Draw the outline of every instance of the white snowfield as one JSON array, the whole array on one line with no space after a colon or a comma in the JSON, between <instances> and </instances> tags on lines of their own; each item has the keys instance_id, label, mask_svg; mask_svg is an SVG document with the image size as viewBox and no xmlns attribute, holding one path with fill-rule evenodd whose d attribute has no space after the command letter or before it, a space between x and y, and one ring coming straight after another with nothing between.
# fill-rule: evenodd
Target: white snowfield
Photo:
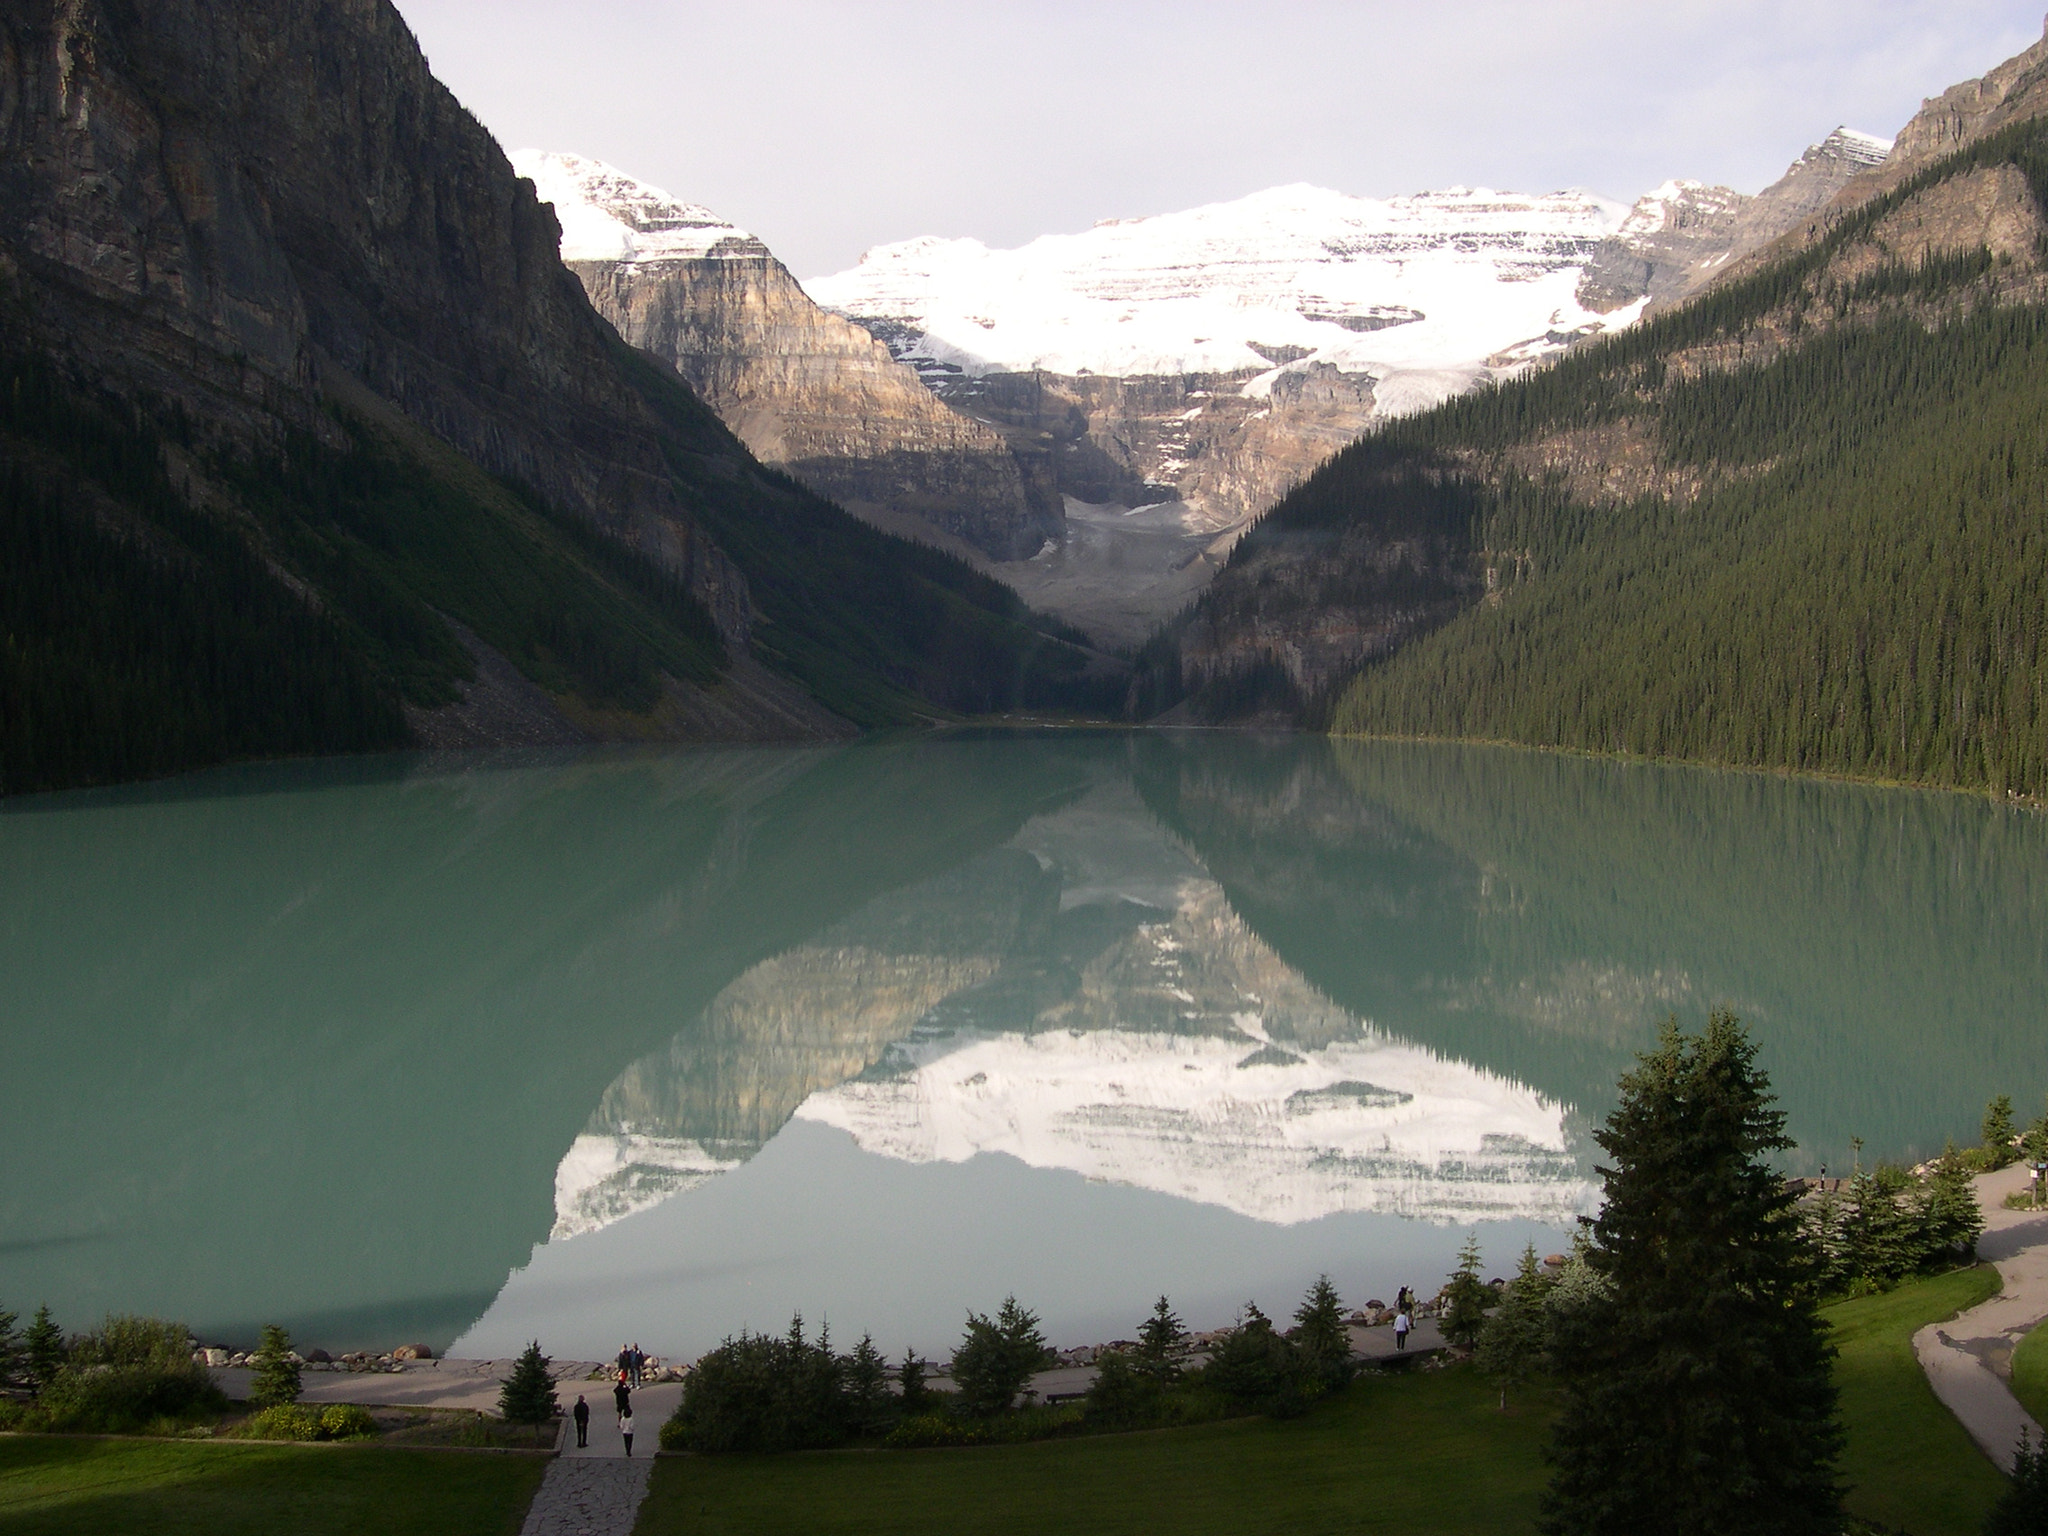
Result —
<instances>
[{"instance_id":1,"label":"white snowfield","mask_svg":"<svg viewBox=\"0 0 2048 1536\"><path fill-rule=\"evenodd\" d=\"M985 1152L1228 1209L1264 1222L1289 1225L1343 1212L1373 1212L1445 1224L1516 1217L1565 1226L1595 1202L1567 1146L1563 1109L1520 1084L1404 1042L1374 1036L1303 1050L1262 1046L1254 1017L1240 1038L1108 1031L1006 1032L907 1042L892 1053L893 1074L856 1079L806 1100L797 1117L843 1129L870 1153L912 1162L959 1162Z\"/></svg>"},{"instance_id":2,"label":"white snowfield","mask_svg":"<svg viewBox=\"0 0 2048 1536\"><path fill-rule=\"evenodd\" d=\"M1463 187L1379 201L1297 184L1175 214L1105 222L1083 233L1044 236L1018 249L995 250L971 239L921 238L874 248L850 271L805 281L812 298L855 319L893 323L892 348L906 360L971 374L1025 370L1129 376L1261 370L1247 393L1260 395L1282 365L1330 364L1350 373L1420 376L1422 404L1490 372L1511 370L1587 334L1631 323L1639 305L1602 316L1582 308L1573 293L1597 242L1620 229L1631 209L1582 190L1530 196Z\"/></svg>"},{"instance_id":3,"label":"white snowfield","mask_svg":"<svg viewBox=\"0 0 2048 1536\"><path fill-rule=\"evenodd\" d=\"M509 155L516 174L534 181L540 201L552 204L562 229L561 254L563 261L617 261L637 264L675 259L755 257L767 254L767 247L753 235L699 205L682 202L599 161L570 154L521 149Z\"/></svg>"}]
</instances>

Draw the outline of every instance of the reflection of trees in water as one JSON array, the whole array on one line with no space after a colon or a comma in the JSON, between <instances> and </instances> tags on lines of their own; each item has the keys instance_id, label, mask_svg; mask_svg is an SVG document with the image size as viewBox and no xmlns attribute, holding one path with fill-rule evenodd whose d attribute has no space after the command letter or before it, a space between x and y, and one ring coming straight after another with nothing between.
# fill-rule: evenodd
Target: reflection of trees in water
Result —
<instances>
[{"instance_id":1,"label":"reflection of trees in water","mask_svg":"<svg viewBox=\"0 0 2048 1536\"><path fill-rule=\"evenodd\" d=\"M1756 1025L1768 1067L1811 1157L1837 1156L1854 1133L1893 1153L1937 1151L1944 1133L1968 1137L1987 1094L2048 1085L2048 940L2048 821L1968 797L1447 745L1214 738L1187 745L1162 736L1141 741L1133 757L1145 802L1204 859L1254 929L1337 1001L1401 1033L1522 1079L1592 1110L1610 1101L1615 1076L1668 1012L1697 1020L1713 1004L1731 1005Z\"/></svg>"}]
</instances>

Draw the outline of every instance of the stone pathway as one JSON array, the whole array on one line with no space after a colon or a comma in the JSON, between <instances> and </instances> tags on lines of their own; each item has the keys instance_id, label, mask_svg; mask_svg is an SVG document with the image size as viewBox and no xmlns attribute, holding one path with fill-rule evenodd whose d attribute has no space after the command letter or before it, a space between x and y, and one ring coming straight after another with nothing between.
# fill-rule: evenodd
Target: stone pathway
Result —
<instances>
[{"instance_id":1,"label":"stone pathway","mask_svg":"<svg viewBox=\"0 0 2048 1536\"><path fill-rule=\"evenodd\" d=\"M653 1458L600 1457L567 1453L549 1463L544 1479L521 1529L521 1536L630 1536L646 1493Z\"/></svg>"},{"instance_id":2,"label":"stone pathway","mask_svg":"<svg viewBox=\"0 0 2048 1536\"><path fill-rule=\"evenodd\" d=\"M1912 1346L1935 1392L1992 1460L2008 1473L2023 1429L2039 1444L2044 1432L2014 1397L2009 1387L2011 1355L2021 1336L2048 1315L2048 1211L2006 1210L2002 1204L2007 1193L2025 1188L2030 1174L2022 1164L1975 1178L1973 1183L1986 1223L1978 1254L1997 1266L2004 1286L1999 1295L1945 1323L1929 1325L1915 1334Z\"/></svg>"}]
</instances>

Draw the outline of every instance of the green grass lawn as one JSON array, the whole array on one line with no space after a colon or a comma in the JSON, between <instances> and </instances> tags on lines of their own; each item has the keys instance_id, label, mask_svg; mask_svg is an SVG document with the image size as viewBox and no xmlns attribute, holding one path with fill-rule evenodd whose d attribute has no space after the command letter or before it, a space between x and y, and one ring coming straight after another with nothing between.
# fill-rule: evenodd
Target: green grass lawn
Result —
<instances>
[{"instance_id":1,"label":"green grass lawn","mask_svg":"<svg viewBox=\"0 0 2048 1536\"><path fill-rule=\"evenodd\" d=\"M2048 1424L2048 1326L2037 1326L2023 1337L2013 1356L2012 1365L2012 1387L2015 1395L2037 1422Z\"/></svg>"},{"instance_id":2,"label":"green grass lawn","mask_svg":"<svg viewBox=\"0 0 2048 1536\"><path fill-rule=\"evenodd\" d=\"M960 1536L1173 1531L1177 1535L1384 1531L1409 1536L1532 1532L1543 1482L1550 1400L1538 1394L1507 1415L1497 1412L1493 1384L1466 1367L1442 1372L1362 1380L1339 1400L1294 1423L1248 1420L1177 1430L968 1450L815 1453L774 1458L662 1458L635 1536L854 1536L929 1532ZM1915 1536L1975 1536L2003 1481L1928 1387L1910 1351L1911 1333L1995 1293L1996 1272L1981 1268L1916 1282L1828 1308L1840 1354L1838 1381L1848 1442L1842 1465L1852 1513Z\"/></svg>"},{"instance_id":3,"label":"green grass lawn","mask_svg":"<svg viewBox=\"0 0 2048 1536\"><path fill-rule=\"evenodd\" d=\"M1923 1325L1945 1319L1996 1294L2000 1281L1991 1266L1979 1267L1905 1284L1893 1291L1840 1303L1826 1310L1839 1351L1837 1380L1848 1441L1841 1467L1851 1513L1918 1536L1975 1536L2005 1480L1933 1393L1911 1350L1911 1335Z\"/></svg>"},{"instance_id":4,"label":"green grass lawn","mask_svg":"<svg viewBox=\"0 0 2048 1536\"><path fill-rule=\"evenodd\" d=\"M1337 1532L1498 1533L1528 1529L1545 1471L1540 1457L1549 1417L1541 1401L1502 1415L1491 1383L1463 1369L1360 1381L1343 1398L1296 1422L1245 1420L1183 1429L963 1450L816 1453L783 1457L665 1458L658 1462L635 1536L945 1532L957 1536L1059 1532L1296 1533Z\"/></svg>"},{"instance_id":5,"label":"green grass lawn","mask_svg":"<svg viewBox=\"0 0 2048 1536\"><path fill-rule=\"evenodd\" d=\"M395 1450L353 1445L327 1446L0 1436L0 1531L10 1536L280 1536L516 1536L546 1464L538 1456Z\"/></svg>"}]
</instances>

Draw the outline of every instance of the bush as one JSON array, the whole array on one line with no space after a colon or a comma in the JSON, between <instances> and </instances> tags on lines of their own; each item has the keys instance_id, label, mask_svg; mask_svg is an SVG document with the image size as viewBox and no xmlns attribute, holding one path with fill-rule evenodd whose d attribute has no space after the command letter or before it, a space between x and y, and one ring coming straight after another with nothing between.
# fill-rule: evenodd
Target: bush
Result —
<instances>
[{"instance_id":1,"label":"bush","mask_svg":"<svg viewBox=\"0 0 2048 1536\"><path fill-rule=\"evenodd\" d=\"M1911 1274L1942 1270L1971 1258L1984 1222L1970 1184L1970 1159L1951 1148L1922 1179L1890 1165L1858 1170L1845 1194L1829 1192L1800 1206L1801 1226L1823 1261L1821 1283L1830 1292L1855 1294L1890 1288Z\"/></svg>"},{"instance_id":2,"label":"bush","mask_svg":"<svg viewBox=\"0 0 2048 1536\"><path fill-rule=\"evenodd\" d=\"M901 1420L882 1442L886 1449L915 1449L1025 1443L1068 1435L1083 1427L1083 1414L1069 1405L1033 1407L998 1416L957 1417L945 1414L912 1415Z\"/></svg>"},{"instance_id":3,"label":"bush","mask_svg":"<svg viewBox=\"0 0 2048 1536\"><path fill-rule=\"evenodd\" d=\"M1134 1427L1151 1423L1157 1415L1165 1389L1161 1381L1146 1371L1142 1363L1131 1354L1118 1350L1105 1353L1097 1360L1097 1374L1085 1400L1084 1415L1090 1423L1116 1428Z\"/></svg>"},{"instance_id":4,"label":"bush","mask_svg":"<svg viewBox=\"0 0 2048 1536\"><path fill-rule=\"evenodd\" d=\"M1208 1364L1193 1376L1199 1385L1214 1390L1233 1405L1284 1418L1304 1412L1310 1400L1321 1389L1308 1372L1298 1350L1275 1330L1271 1322L1255 1304L1247 1303L1242 1322L1213 1348Z\"/></svg>"},{"instance_id":5,"label":"bush","mask_svg":"<svg viewBox=\"0 0 2048 1536\"><path fill-rule=\"evenodd\" d=\"M158 1419L187 1422L224 1413L228 1402L203 1366L192 1360L185 1326L151 1318L110 1316L99 1331L76 1339L38 1401L49 1429L93 1433L129 1433L141 1431Z\"/></svg>"},{"instance_id":6,"label":"bush","mask_svg":"<svg viewBox=\"0 0 2048 1536\"><path fill-rule=\"evenodd\" d=\"M852 1430L850 1406L843 1391L844 1370L823 1334L815 1344L805 1339L800 1316L782 1339L744 1333L701 1358L685 1383L683 1398L659 1437L663 1449L688 1449L705 1453L764 1452L822 1448L842 1444Z\"/></svg>"},{"instance_id":7,"label":"bush","mask_svg":"<svg viewBox=\"0 0 2048 1536\"><path fill-rule=\"evenodd\" d=\"M332 1404L320 1412L319 1438L329 1440L359 1439L375 1436L379 1429L367 1410L356 1404Z\"/></svg>"},{"instance_id":8,"label":"bush","mask_svg":"<svg viewBox=\"0 0 2048 1536\"><path fill-rule=\"evenodd\" d=\"M263 1408L241 1426L240 1435L250 1439L289 1441L312 1441L321 1437L321 1413L294 1403L282 1403Z\"/></svg>"}]
</instances>

